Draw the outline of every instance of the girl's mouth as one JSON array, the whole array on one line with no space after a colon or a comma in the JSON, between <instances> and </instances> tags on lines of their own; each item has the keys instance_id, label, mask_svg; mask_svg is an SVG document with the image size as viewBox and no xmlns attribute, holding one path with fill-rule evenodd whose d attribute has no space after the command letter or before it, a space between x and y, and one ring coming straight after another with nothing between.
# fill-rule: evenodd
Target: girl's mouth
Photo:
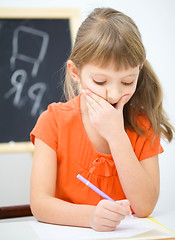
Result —
<instances>
[{"instance_id":1,"label":"girl's mouth","mask_svg":"<svg viewBox=\"0 0 175 240\"><path fill-rule=\"evenodd\" d=\"M110 104L115 108L117 104L118 103L113 103L115 104Z\"/></svg>"}]
</instances>

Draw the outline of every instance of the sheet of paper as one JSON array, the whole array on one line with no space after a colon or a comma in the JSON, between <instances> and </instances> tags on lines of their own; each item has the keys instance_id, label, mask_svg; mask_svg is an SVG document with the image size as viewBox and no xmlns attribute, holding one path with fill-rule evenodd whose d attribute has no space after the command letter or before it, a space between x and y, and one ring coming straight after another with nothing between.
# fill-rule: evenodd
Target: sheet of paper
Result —
<instances>
[{"instance_id":1,"label":"sheet of paper","mask_svg":"<svg viewBox=\"0 0 175 240\"><path fill-rule=\"evenodd\" d=\"M38 236L41 240L68 240L72 239L81 240L92 240L101 239L120 238L124 238L129 237L149 231L153 229L153 227L149 224L138 218L131 216L125 218L116 229L115 231L109 232L97 232L92 229L88 228L74 227L55 225L48 224L37 222L36 220L32 221L29 222L32 227Z\"/></svg>"}]
</instances>

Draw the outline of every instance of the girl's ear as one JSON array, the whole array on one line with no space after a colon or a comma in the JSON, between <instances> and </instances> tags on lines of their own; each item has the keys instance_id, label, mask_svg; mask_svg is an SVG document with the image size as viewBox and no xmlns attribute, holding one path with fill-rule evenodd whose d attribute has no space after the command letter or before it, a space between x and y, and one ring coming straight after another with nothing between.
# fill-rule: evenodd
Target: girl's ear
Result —
<instances>
[{"instance_id":1,"label":"girl's ear","mask_svg":"<svg viewBox=\"0 0 175 240\"><path fill-rule=\"evenodd\" d=\"M69 71L70 75L74 81L74 82L78 84L79 82L80 84L80 80L79 73L78 69L72 60L68 60L67 63L67 68Z\"/></svg>"}]
</instances>

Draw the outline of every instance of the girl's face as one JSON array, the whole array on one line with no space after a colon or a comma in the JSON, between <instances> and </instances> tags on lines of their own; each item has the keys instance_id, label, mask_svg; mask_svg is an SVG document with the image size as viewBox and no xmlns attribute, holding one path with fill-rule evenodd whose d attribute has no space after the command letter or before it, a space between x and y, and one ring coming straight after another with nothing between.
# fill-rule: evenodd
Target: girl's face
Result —
<instances>
[{"instance_id":1,"label":"girl's face","mask_svg":"<svg viewBox=\"0 0 175 240\"><path fill-rule=\"evenodd\" d=\"M126 70L116 71L113 66L112 64L103 68L99 67L94 64L85 64L81 69L79 76L80 82L82 89L89 89L96 94L100 96L106 100L111 104L114 105L119 101L121 97L125 95L129 95L128 102L134 93L136 89L139 73L139 66L138 66L134 68L129 68Z\"/></svg>"}]
</instances>

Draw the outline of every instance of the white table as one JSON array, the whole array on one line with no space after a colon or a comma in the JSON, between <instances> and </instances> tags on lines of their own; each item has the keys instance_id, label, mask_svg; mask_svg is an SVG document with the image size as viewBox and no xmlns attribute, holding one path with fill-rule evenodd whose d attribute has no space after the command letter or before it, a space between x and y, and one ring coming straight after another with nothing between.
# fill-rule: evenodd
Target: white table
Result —
<instances>
[{"instance_id":1,"label":"white table","mask_svg":"<svg viewBox=\"0 0 175 240\"><path fill-rule=\"evenodd\" d=\"M26 217L22 218L16 218L0 220L0 239L5 240L40 240L31 226L28 221L34 220L34 217ZM164 212L157 214L159 213L155 213L155 215L150 217L154 217L154 219L163 225L172 230L175 231L175 211L170 211L172 212L164 213Z\"/></svg>"}]
</instances>

